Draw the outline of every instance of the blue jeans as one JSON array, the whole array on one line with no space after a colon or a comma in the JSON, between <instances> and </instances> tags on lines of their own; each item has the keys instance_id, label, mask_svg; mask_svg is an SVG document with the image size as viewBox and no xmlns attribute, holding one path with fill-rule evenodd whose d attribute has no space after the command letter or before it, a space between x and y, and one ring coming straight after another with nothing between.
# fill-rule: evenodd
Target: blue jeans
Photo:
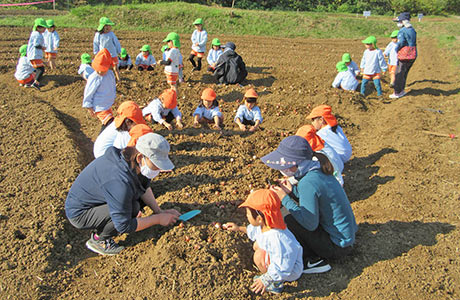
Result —
<instances>
[{"instance_id":1,"label":"blue jeans","mask_svg":"<svg viewBox=\"0 0 460 300\"><path fill-rule=\"evenodd\" d=\"M382 91L381 86L380 79L374 79L373 81L376 89L377 91L377 95L380 96L382 95ZM365 95L365 92L366 86L369 80L363 78L362 80L360 93L363 95Z\"/></svg>"}]
</instances>

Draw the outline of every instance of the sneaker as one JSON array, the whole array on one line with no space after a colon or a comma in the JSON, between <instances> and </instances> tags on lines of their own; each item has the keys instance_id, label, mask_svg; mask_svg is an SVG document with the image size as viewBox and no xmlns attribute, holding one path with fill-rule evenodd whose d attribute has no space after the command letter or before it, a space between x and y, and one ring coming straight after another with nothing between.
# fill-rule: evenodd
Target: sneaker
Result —
<instances>
[{"instance_id":1,"label":"sneaker","mask_svg":"<svg viewBox=\"0 0 460 300\"><path fill-rule=\"evenodd\" d=\"M277 294L281 293L283 291L284 287L284 285L282 281L275 281L266 286L265 290L272 293ZM261 275L255 275L253 279L254 281L261 277Z\"/></svg>"},{"instance_id":2,"label":"sneaker","mask_svg":"<svg viewBox=\"0 0 460 300\"><path fill-rule=\"evenodd\" d=\"M191 70L194 71L199 71L201 70L197 67L195 67Z\"/></svg>"},{"instance_id":3,"label":"sneaker","mask_svg":"<svg viewBox=\"0 0 460 300\"><path fill-rule=\"evenodd\" d=\"M19 87L23 87L24 85L25 84L19 83Z\"/></svg>"},{"instance_id":4,"label":"sneaker","mask_svg":"<svg viewBox=\"0 0 460 300\"><path fill-rule=\"evenodd\" d=\"M307 261L307 262L306 266L304 263L304 268L303 273L308 274L315 274L327 272L330 270L331 270L331 266L324 260L320 258L316 259L318 260L312 261Z\"/></svg>"},{"instance_id":5,"label":"sneaker","mask_svg":"<svg viewBox=\"0 0 460 300\"><path fill-rule=\"evenodd\" d=\"M23 87L26 88L31 88L32 86L32 84L30 83L28 84L24 84Z\"/></svg>"},{"instance_id":6,"label":"sneaker","mask_svg":"<svg viewBox=\"0 0 460 300\"><path fill-rule=\"evenodd\" d=\"M34 83L30 86L40 91L41 90L38 84L36 83Z\"/></svg>"},{"instance_id":7,"label":"sneaker","mask_svg":"<svg viewBox=\"0 0 460 300\"><path fill-rule=\"evenodd\" d=\"M389 97L392 99L398 99L406 95L407 93L403 90L402 92L398 94L396 93L391 94Z\"/></svg>"},{"instance_id":8,"label":"sneaker","mask_svg":"<svg viewBox=\"0 0 460 300\"><path fill-rule=\"evenodd\" d=\"M119 245L112 239L111 238L106 240L99 240L94 236L96 236L93 232L90 239L86 242L86 244L87 248L96 253L103 255L115 255L120 253L124 248L124 247Z\"/></svg>"},{"instance_id":9,"label":"sneaker","mask_svg":"<svg viewBox=\"0 0 460 300\"><path fill-rule=\"evenodd\" d=\"M392 83L390 83L389 87L392 88L394 88L394 84Z\"/></svg>"}]
</instances>

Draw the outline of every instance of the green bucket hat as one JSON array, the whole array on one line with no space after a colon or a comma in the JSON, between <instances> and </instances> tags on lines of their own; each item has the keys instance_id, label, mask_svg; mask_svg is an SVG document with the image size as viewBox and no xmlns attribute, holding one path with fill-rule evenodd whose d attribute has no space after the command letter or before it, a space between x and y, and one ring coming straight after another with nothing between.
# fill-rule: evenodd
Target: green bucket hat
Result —
<instances>
[{"instance_id":1,"label":"green bucket hat","mask_svg":"<svg viewBox=\"0 0 460 300\"><path fill-rule=\"evenodd\" d=\"M167 48L168 50L168 45L163 45L161 49L161 52L165 52L166 50Z\"/></svg>"},{"instance_id":2,"label":"green bucket hat","mask_svg":"<svg viewBox=\"0 0 460 300\"><path fill-rule=\"evenodd\" d=\"M150 53L151 51L151 47L148 45L143 45L140 49L140 51L146 51Z\"/></svg>"},{"instance_id":3,"label":"green bucket hat","mask_svg":"<svg viewBox=\"0 0 460 300\"><path fill-rule=\"evenodd\" d=\"M221 43L219 39L218 38L214 38L212 41L212 46L221 46Z\"/></svg>"},{"instance_id":4,"label":"green bucket hat","mask_svg":"<svg viewBox=\"0 0 460 300\"><path fill-rule=\"evenodd\" d=\"M370 36L368 37L364 40L362 40L362 43L367 44L373 44L376 49L376 46L377 40L375 36Z\"/></svg>"},{"instance_id":5,"label":"green bucket hat","mask_svg":"<svg viewBox=\"0 0 460 300\"><path fill-rule=\"evenodd\" d=\"M344 53L342 56L342 61L346 63L350 62L352 61L351 56L349 53Z\"/></svg>"},{"instance_id":6,"label":"green bucket hat","mask_svg":"<svg viewBox=\"0 0 460 300\"><path fill-rule=\"evenodd\" d=\"M47 27L50 28L54 26L55 26L54 21L55 20L49 19L47 20L46 21Z\"/></svg>"},{"instance_id":7,"label":"green bucket hat","mask_svg":"<svg viewBox=\"0 0 460 300\"><path fill-rule=\"evenodd\" d=\"M392 32L390 36L390 38L396 38L398 36L399 30L396 30Z\"/></svg>"},{"instance_id":8,"label":"green bucket hat","mask_svg":"<svg viewBox=\"0 0 460 300\"><path fill-rule=\"evenodd\" d=\"M345 63L344 61L341 61L337 63L336 66L337 71L340 72L346 71L348 68Z\"/></svg>"},{"instance_id":9,"label":"green bucket hat","mask_svg":"<svg viewBox=\"0 0 460 300\"><path fill-rule=\"evenodd\" d=\"M197 18L193 23L193 25L203 25L203 19L201 18Z\"/></svg>"},{"instance_id":10,"label":"green bucket hat","mask_svg":"<svg viewBox=\"0 0 460 300\"><path fill-rule=\"evenodd\" d=\"M33 31L36 31L36 28L40 26L41 27L48 28L48 26L46 22L43 18L37 18L36 20L35 18L34 24Z\"/></svg>"},{"instance_id":11,"label":"green bucket hat","mask_svg":"<svg viewBox=\"0 0 460 300\"><path fill-rule=\"evenodd\" d=\"M106 25L110 25L112 26L116 24L111 21L106 17L101 17L99 21L99 27L98 25L97 31L101 31L104 27Z\"/></svg>"},{"instance_id":12,"label":"green bucket hat","mask_svg":"<svg viewBox=\"0 0 460 300\"><path fill-rule=\"evenodd\" d=\"M125 58L127 55L127 50L125 48L121 48L120 56L121 58Z\"/></svg>"},{"instance_id":13,"label":"green bucket hat","mask_svg":"<svg viewBox=\"0 0 460 300\"><path fill-rule=\"evenodd\" d=\"M91 62L91 56L87 53L83 53L81 56L81 63L84 64L90 64Z\"/></svg>"},{"instance_id":14,"label":"green bucket hat","mask_svg":"<svg viewBox=\"0 0 460 300\"><path fill-rule=\"evenodd\" d=\"M27 55L27 46L29 45L25 44L23 45L19 48L19 53L21 54L21 58L22 57Z\"/></svg>"},{"instance_id":15,"label":"green bucket hat","mask_svg":"<svg viewBox=\"0 0 460 300\"><path fill-rule=\"evenodd\" d=\"M180 39L178 34L174 32L170 32L167 36L163 41L163 42L167 42L172 41L175 48L180 48Z\"/></svg>"}]
</instances>

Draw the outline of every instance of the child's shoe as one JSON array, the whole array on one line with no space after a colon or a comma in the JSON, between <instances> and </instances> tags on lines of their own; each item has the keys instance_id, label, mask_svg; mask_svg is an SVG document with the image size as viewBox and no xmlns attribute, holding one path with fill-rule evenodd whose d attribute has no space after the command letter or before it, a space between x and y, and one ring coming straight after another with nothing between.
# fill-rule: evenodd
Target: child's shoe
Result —
<instances>
[{"instance_id":1,"label":"child's shoe","mask_svg":"<svg viewBox=\"0 0 460 300\"><path fill-rule=\"evenodd\" d=\"M275 281L271 283L264 289L270 293L279 294L283 291L284 287L284 285L282 281Z\"/></svg>"},{"instance_id":2,"label":"child's shoe","mask_svg":"<svg viewBox=\"0 0 460 300\"><path fill-rule=\"evenodd\" d=\"M41 90L39 84L38 84L34 82L31 86L32 87L38 90L39 92Z\"/></svg>"},{"instance_id":3,"label":"child's shoe","mask_svg":"<svg viewBox=\"0 0 460 300\"><path fill-rule=\"evenodd\" d=\"M21 83L19 83L19 87L23 87L24 85Z\"/></svg>"}]
</instances>

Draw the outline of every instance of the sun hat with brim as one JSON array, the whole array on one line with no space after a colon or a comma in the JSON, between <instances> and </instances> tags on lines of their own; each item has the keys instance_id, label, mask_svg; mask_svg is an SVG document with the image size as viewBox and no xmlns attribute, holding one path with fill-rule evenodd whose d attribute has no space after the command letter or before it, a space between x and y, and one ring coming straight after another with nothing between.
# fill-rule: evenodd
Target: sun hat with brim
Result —
<instances>
[{"instance_id":1,"label":"sun hat with brim","mask_svg":"<svg viewBox=\"0 0 460 300\"><path fill-rule=\"evenodd\" d=\"M347 67L345 62L343 61L341 61L337 63L336 66L337 71L340 72L347 71L348 69L348 67Z\"/></svg>"},{"instance_id":2,"label":"sun hat with brim","mask_svg":"<svg viewBox=\"0 0 460 300\"><path fill-rule=\"evenodd\" d=\"M163 42L167 42L172 41L175 48L180 48L180 38L178 34L174 32L170 32L167 36L163 41Z\"/></svg>"},{"instance_id":3,"label":"sun hat with brim","mask_svg":"<svg viewBox=\"0 0 460 300\"><path fill-rule=\"evenodd\" d=\"M140 50L141 51L145 51L150 53L151 51L151 47L148 45L143 45Z\"/></svg>"},{"instance_id":4,"label":"sun hat with brim","mask_svg":"<svg viewBox=\"0 0 460 300\"><path fill-rule=\"evenodd\" d=\"M37 27L41 27L48 28L48 26L46 22L43 18L37 18L36 20L35 18L34 24L33 31L37 31L36 30Z\"/></svg>"},{"instance_id":5,"label":"sun hat with brim","mask_svg":"<svg viewBox=\"0 0 460 300\"><path fill-rule=\"evenodd\" d=\"M50 28L54 26L55 26L54 21L55 20L49 19L47 20L46 21L47 27Z\"/></svg>"},{"instance_id":6,"label":"sun hat with brim","mask_svg":"<svg viewBox=\"0 0 460 300\"><path fill-rule=\"evenodd\" d=\"M118 128L121 126L125 119L129 119L136 123L137 124L145 124L145 119L144 121L142 111L139 107L135 102L131 101L125 101L118 107L117 111L117 115L114 120L115 124L115 127Z\"/></svg>"},{"instance_id":7,"label":"sun hat with brim","mask_svg":"<svg viewBox=\"0 0 460 300\"><path fill-rule=\"evenodd\" d=\"M370 36L366 38L367 39L362 40L362 43L366 44L370 44L374 45L375 48L376 46L377 40L375 36Z\"/></svg>"},{"instance_id":8,"label":"sun hat with brim","mask_svg":"<svg viewBox=\"0 0 460 300\"><path fill-rule=\"evenodd\" d=\"M311 160L313 153L311 146L305 138L295 135L294 136L290 136L282 140L277 149L261 158L262 162L267 165L267 166L277 170L284 170L290 168L294 166L298 166L302 161L307 160Z\"/></svg>"},{"instance_id":9,"label":"sun hat with brim","mask_svg":"<svg viewBox=\"0 0 460 300\"><path fill-rule=\"evenodd\" d=\"M108 71L112 64L112 58L110 52L105 48L104 48L98 52L95 57L92 63L92 67L95 71L104 72Z\"/></svg>"},{"instance_id":10,"label":"sun hat with brim","mask_svg":"<svg viewBox=\"0 0 460 300\"><path fill-rule=\"evenodd\" d=\"M242 203L239 207L247 207L263 213L265 220L265 224L269 227L273 229L279 229L283 230L287 228L283 218L280 208L281 206L281 202L278 196L274 191L267 189L261 189L255 191L248 196L247 200Z\"/></svg>"},{"instance_id":11,"label":"sun hat with brim","mask_svg":"<svg viewBox=\"0 0 460 300\"><path fill-rule=\"evenodd\" d=\"M99 25L97 29L97 31L101 31L104 27L104 26L109 25L114 26L115 24L106 17L101 17L99 21Z\"/></svg>"},{"instance_id":12,"label":"sun hat with brim","mask_svg":"<svg viewBox=\"0 0 460 300\"><path fill-rule=\"evenodd\" d=\"M84 64L90 64L91 62L91 58L90 54L86 53L83 53L81 56L81 63Z\"/></svg>"},{"instance_id":13,"label":"sun hat with brim","mask_svg":"<svg viewBox=\"0 0 460 300\"><path fill-rule=\"evenodd\" d=\"M129 134L131 137L130 141L128 142L127 147L133 147L137 144L137 140L142 136L148 133L153 133L153 131L148 125L144 124L138 124L136 125L130 129Z\"/></svg>"},{"instance_id":14,"label":"sun hat with brim","mask_svg":"<svg viewBox=\"0 0 460 300\"><path fill-rule=\"evenodd\" d=\"M313 119L319 117L323 117L327 124L332 127L337 125L337 121L335 117L332 113L332 109L331 106L327 105L320 105L316 107L315 107L307 117L307 119Z\"/></svg>"},{"instance_id":15,"label":"sun hat with brim","mask_svg":"<svg viewBox=\"0 0 460 300\"><path fill-rule=\"evenodd\" d=\"M212 41L212 44L210 45L215 46L220 46L221 44L220 40L218 38L214 38Z\"/></svg>"},{"instance_id":16,"label":"sun hat with brim","mask_svg":"<svg viewBox=\"0 0 460 300\"><path fill-rule=\"evenodd\" d=\"M168 156L170 150L170 146L167 140L162 136L158 134L152 133L148 133L138 138L135 148L146 157L157 167L161 170L171 170L174 168L174 164L171 161Z\"/></svg>"},{"instance_id":17,"label":"sun hat with brim","mask_svg":"<svg viewBox=\"0 0 460 300\"><path fill-rule=\"evenodd\" d=\"M27 46L29 45L25 44L23 45L19 48L19 52L21 56L22 57L27 55Z\"/></svg>"},{"instance_id":18,"label":"sun hat with brim","mask_svg":"<svg viewBox=\"0 0 460 300\"><path fill-rule=\"evenodd\" d=\"M400 30L396 30L392 32L390 36L390 38L397 38L399 31Z\"/></svg>"},{"instance_id":19,"label":"sun hat with brim","mask_svg":"<svg viewBox=\"0 0 460 300\"><path fill-rule=\"evenodd\" d=\"M210 101L214 101L215 100L217 96L215 92L212 88L207 88L203 90L201 97L202 100Z\"/></svg>"},{"instance_id":20,"label":"sun hat with brim","mask_svg":"<svg viewBox=\"0 0 460 300\"><path fill-rule=\"evenodd\" d=\"M405 20L410 21L411 17L410 18L410 13L408 12L402 12L404 13L400 13L400 15L396 18L392 20L396 22L401 22Z\"/></svg>"},{"instance_id":21,"label":"sun hat with brim","mask_svg":"<svg viewBox=\"0 0 460 300\"><path fill-rule=\"evenodd\" d=\"M352 61L351 56L349 53L344 53L342 56L342 61L346 63L350 62Z\"/></svg>"},{"instance_id":22,"label":"sun hat with brim","mask_svg":"<svg viewBox=\"0 0 460 300\"><path fill-rule=\"evenodd\" d=\"M244 95L245 98L258 98L258 95L254 88L251 88L247 90Z\"/></svg>"},{"instance_id":23,"label":"sun hat with brim","mask_svg":"<svg viewBox=\"0 0 460 300\"><path fill-rule=\"evenodd\" d=\"M163 106L167 109L174 109L177 105L177 96L176 92L172 89L166 89L160 96L161 101L162 99Z\"/></svg>"},{"instance_id":24,"label":"sun hat with brim","mask_svg":"<svg viewBox=\"0 0 460 300\"><path fill-rule=\"evenodd\" d=\"M127 55L127 50L125 48L121 48L120 56L121 58L125 58L128 54Z\"/></svg>"},{"instance_id":25,"label":"sun hat with brim","mask_svg":"<svg viewBox=\"0 0 460 300\"><path fill-rule=\"evenodd\" d=\"M324 148L324 146L325 142L316 134L316 130L313 125L309 124L310 125L305 125L301 127L297 130L296 135L302 137L306 139L310 145L313 151L318 151Z\"/></svg>"},{"instance_id":26,"label":"sun hat with brim","mask_svg":"<svg viewBox=\"0 0 460 300\"><path fill-rule=\"evenodd\" d=\"M203 19L201 18L197 18L193 23L193 25L203 25Z\"/></svg>"}]
</instances>

